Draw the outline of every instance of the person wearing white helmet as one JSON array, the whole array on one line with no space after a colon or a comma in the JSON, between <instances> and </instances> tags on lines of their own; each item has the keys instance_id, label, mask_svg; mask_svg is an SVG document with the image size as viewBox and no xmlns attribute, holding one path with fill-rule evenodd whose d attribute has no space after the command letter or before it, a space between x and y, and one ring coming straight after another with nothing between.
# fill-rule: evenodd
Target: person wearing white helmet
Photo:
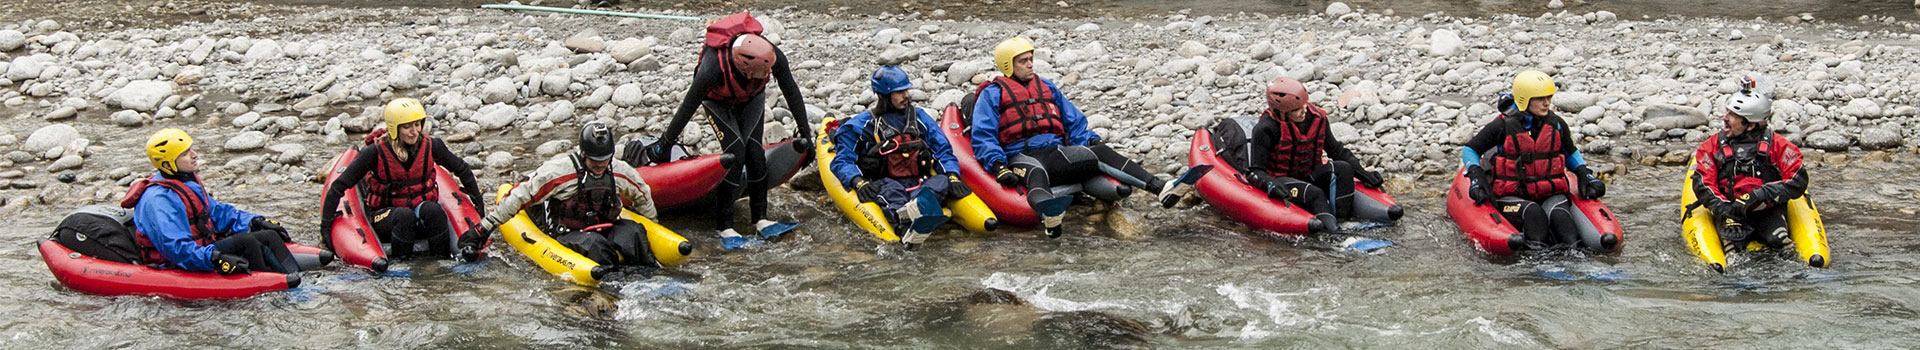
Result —
<instances>
[{"instance_id":1,"label":"person wearing white helmet","mask_svg":"<svg viewBox=\"0 0 1920 350\"><path fill-rule=\"evenodd\" d=\"M745 11L722 19L710 25L691 82L682 101L658 142L647 147L647 162L664 162L697 109L703 109L710 118L724 152L735 156L740 161L728 169L725 180L714 190L719 196L714 205L714 229L719 232L724 249L730 250L750 245L753 240L739 235L734 229L734 202L744 194L749 198L750 219L761 239L774 238L795 228L795 223L767 220L769 179L767 160L762 148L767 98L764 91L770 82L777 83L796 125L793 147L801 154L811 154L813 136L805 102L798 83L794 80L787 56L761 34L762 26Z\"/></svg>"},{"instance_id":2,"label":"person wearing white helmet","mask_svg":"<svg viewBox=\"0 0 1920 350\"><path fill-rule=\"evenodd\" d=\"M1471 182L1469 197L1477 203L1493 203L1506 219L1517 224L1527 249L1579 247L1592 251L1611 251L1618 242L1612 236L1604 235L1596 242L1586 242L1581 239L1570 197L1576 190L1582 198L1597 199L1605 195L1605 184L1597 179L1576 147L1566 122L1553 112L1552 97L1558 90L1554 82L1545 72L1530 70L1515 75L1510 95L1503 95L1497 103L1501 115L1483 128L1463 146L1463 161ZM1482 155L1492 151L1491 164L1482 164ZM1570 171L1577 180L1571 181L1566 176Z\"/></svg>"},{"instance_id":3,"label":"person wearing white helmet","mask_svg":"<svg viewBox=\"0 0 1920 350\"><path fill-rule=\"evenodd\" d=\"M1798 147L1769 129L1772 84L1763 77L1742 77L1739 91L1727 97L1724 102L1726 109L1721 118L1725 123L1725 130L1703 142L1694 154L1693 176L1687 179L1699 202L1713 213L1725 249L1744 247L1749 242L1758 241L1771 248L1783 247L1790 243L1784 207L1785 203L1804 195L1809 183L1807 171L1802 166L1802 155Z\"/></svg>"},{"instance_id":4,"label":"person wearing white helmet","mask_svg":"<svg viewBox=\"0 0 1920 350\"><path fill-rule=\"evenodd\" d=\"M476 180L468 164L442 141L427 134L425 109L419 100L400 97L388 103L382 111L386 128L369 134L366 144L343 171L341 176L328 187L323 197L321 232L329 232L334 220L338 219L338 203L346 190L363 184L369 224L384 242L392 242L389 257L395 260L405 260L413 256L415 243L424 240L428 242L432 257L453 258L452 240L447 236L454 234L445 206L437 201L435 177L437 168L444 168L461 181L461 192L467 194L478 212L485 212L484 203Z\"/></svg>"},{"instance_id":5,"label":"person wearing white helmet","mask_svg":"<svg viewBox=\"0 0 1920 350\"><path fill-rule=\"evenodd\" d=\"M971 102L971 121L968 133L976 158L1001 186L1014 187L1024 184L1029 204L1039 215L1049 237L1056 238L1061 234L1062 216L1072 201L1072 196L1052 193L1052 185L1078 183L1104 175L1129 186L1155 192L1162 206L1171 207L1210 166L1194 167L1172 181L1161 179L1143 168L1140 163L1123 156L1104 144L1101 136L1088 129L1087 117L1049 80L1039 77L1034 70L1034 46L1027 38L1013 37L998 44L993 50L994 62L1002 76L985 81L975 89L975 100Z\"/></svg>"}]
</instances>

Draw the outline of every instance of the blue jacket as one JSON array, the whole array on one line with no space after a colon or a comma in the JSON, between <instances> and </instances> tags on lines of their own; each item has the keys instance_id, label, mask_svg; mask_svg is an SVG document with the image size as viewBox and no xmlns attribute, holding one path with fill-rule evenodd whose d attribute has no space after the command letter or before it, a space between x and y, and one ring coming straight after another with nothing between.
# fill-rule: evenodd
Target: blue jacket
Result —
<instances>
[{"instance_id":1,"label":"blue jacket","mask_svg":"<svg viewBox=\"0 0 1920 350\"><path fill-rule=\"evenodd\" d=\"M149 186L144 192L134 208L133 219L136 228L151 240L155 248L173 265L188 271L212 271L213 267L209 261L215 251L212 245L199 245L193 238L193 234L187 219L185 205L177 194L164 186ZM229 204L217 201L207 195L201 184L196 181L187 181L185 185L206 201L214 229L223 232L248 232L252 219L261 216L240 210ZM165 179L157 174L151 180Z\"/></svg>"},{"instance_id":2,"label":"blue jacket","mask_svg":"<svg viewBox=\"0 0 1920 350\"><path fill-rule=\"evenodd\" d=\"M990 85L981 90L974 105L969 136L977 159L983 167L989 167L994 164L1006 164L1008 154L1016 154L1035 149L1042 149L1063 144L1057 135L1047 134L1034 135L1020 142L1003 145L998 141L1001 90L998 86ZM1065 143L1072 145L1085 145L1094 140L1098 140L1102 137L1088 129L1086 116L1066 99L1065 95L1050 80L1041 79L1042 83L1055 92L1055 101L1061 112L1062 121L1069 137Z\"/></svg>"},{"instance_id":3,"label":"blue jacket","mask_svg":"<svg viewBox=\"0 0 1920 350\"><path fill-rule=\"evenodd\" d=\"M858 158L871 147L877 146L877 141L865 136L871 135L870 127L872 122L881 121L896 127L905 125L905 113L890 113L877 120L872 116L870 111L863 111L843 123L833 134L833 141L836 146L835 155L830 164L830 171L846 186L852 186L851 182L854 177L864 175L857 165ZM939 129L940 124L918 107L913 107L917 118L926 131L923 137L933 156L939 165L941 173L957 174L960 168L952 151L950 143ZM870 177L871 180L880 176Z\"/></svg>"}]
</instances>

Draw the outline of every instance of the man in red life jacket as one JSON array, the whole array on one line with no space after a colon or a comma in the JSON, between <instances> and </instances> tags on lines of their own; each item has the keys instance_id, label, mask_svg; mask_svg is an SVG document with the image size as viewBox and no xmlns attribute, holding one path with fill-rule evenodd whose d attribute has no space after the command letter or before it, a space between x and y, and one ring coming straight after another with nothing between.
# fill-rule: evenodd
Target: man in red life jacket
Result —
<instances>
[{"instance_id":1,"label":"man in red life jacket","mask_svg":"<svg viewBox=\"0 0 1920 350\"><path fill-rule=\"evenodd\" d=\"M1578 215L1568 198L1576 189L1582 198L1597 199L1605 194L1605 186L1593 174L1576 148L1567 125L1552 109L1551 98L1558 88L1545 72L1528 70L1515 75L1511 95L1503 96L1497 105L1502 114L1483 128L1463 146L1463 158L1471 184L1469 197L1479 203L1492 202L1509 221L1517 223L1528 249L1572 247L1576 246L1595 251L1610 251L1617 242L1609 235L1603 235L1599 242L1582 242L1574 215ZM1482 164L1481 156L1491 151L1491 164ZM1569 182L1566 175L1570 170L1578 180Z\"/></svg>"},{"instance_id":2,"label":"man in red life jacket","mask_svg":"<svg viewBox=\"0 0 1920 350\"><path fill-rule=\"evenodd\" d=\"M562 245L602 265L611 266L621 265L658 268L660 263L653 256L642 224L619 217L623 208L647 217L656 216L649 187L632 167L623 161L613 158L616 138L610 127L593 121L582 128L578 151L559 155L545 162L499 200L483 220L459 237L462 259L475 259L480 246L497 226L537 204L545 203L544 214L529 212L529 216L544 216L548 222L541 226ZM595 232L582 231L592 226L611 223L611 228Z\"/></svg>"},{"instance_id":3,"label":"man in red life jacket","mask_svg":"<svg viewBox=\"0 0 1920 350\"><path fill-rule=\"evenodd\" d=\"M1377 188L1384 182L1379 173L1362 169L1358 159L1329 131L1330 123L1326 112L1308 101L1309 96L1304 85L1295 79L1280 76L1267 87L1265 99L1269 108L1263 111L1250 136L1251 157L1247 181L1257 188L1265 189L1269 197L1303 206L1316 216L1309 228L1321 232L1331 231L1338 228L1337 217L1352 215L1355 179L1368 187Z\"/></svg>"},{"instance_id":4,"label":"man in red life jacket","mask_svg":"<svg viewBox=\"0 0 1920 350\"><path fill-rule=\"evenodd\" d=\"M1726 250L1744 246L1751 241L1758 241L1774 249L1790 243L1784 206L1789 201L1804 195L1809 183L1807 171L1802 166L1802 154L1797 146L1768 129L1768 121L1771 115L1771 83L1763 78L1744 77L1739 91L1725 99L1726 111L1722 118L1726 125L1725 130L1702 143L1694 155L1694 175L1688 180L1700 203L1709 209L1720 226L1719 233Z\"/></svg>"},{"instance_id":5,"label":"man in red life jacket","mask_svg":"<svg viewBox=\"0 0 1920 350\"><path fill-rule=\"evenodd\" d=\"M437 200L434 176L437 168L443 167L462 182L461 191L468 195L478 212L485 212L484 205L477 183L468 165L441 140L427 135L425 126L426 112L419 101L411 98L399 98L388 103L384 109L385 130L382 136L374 136L343 171L342 175L327 188L323 200L321 232L328 232L338 215L338 203L346 190L365 183L367 187L365 194L369 223L384 242L391 242L391 252L387 255L395 260L405 260L412 256L416 241L428 241L432 256L452 258L453 233L446 209Z\"/></svg>"},{"instance_id":6,"label":"man in red life jacket","mask_svg":"<svg viewBox=\"0 0 1920 350\"><path fill-rule=\"evenodd\" d=\"M1080 183L1103 175L1111 177L1126 185L1156 192L1163 207L1171 207L1192 183L1212 168L1203 166L1189 169L1174 181L1163 180L1147 171L1137 162L1117 153L1101 141L1101 136L1088 129L1086 118L1051 81L1038 77L1033 70L1033 45L1025 38L1015 37L999 43L994 49L994 62L1002 75L976 87L969 132L976 158L1002 186L1012 187L1024 184L1029 203L1041 217L1049 237L1057 238L1062 231L1062 216L1072 200L1070 195L1052 193L1052 185Z\"/></svg>"},{"instance_id":7,"label":"man in red life jacket","mask_svg":"<svg viewBox=\"0 0 1920 350\"><path fill-rule=\"evenodd\" d=\"M742 194L742 185L749 200L750 218L761 238L772 238L792 230L796 224L767 220L769 180L765 156L762 148L766 105L765 89L769 82L777 82L795 122L796 139L793 144L802 155L812 152L812 131L800 87L793 78L786 55L761 35L761 25L747 13L743 12L722 19L709 26L706 41L700 54L691 84L660 141L648 147L649 161L662 162L697 109L704 109L716 130L724 152L734 155L740 161L728 170L725 180L715 190L719 195L716 202L714 229L719 232L725 249L735 249L751 242L734 231L734 203Z\"/></svg>"},{"instance_id":8,"label":"man in red life jacket","mask_svg":"<svg viewBox=\"0 0 1920 350\"><path fill-rule=\"evenodd\" d=\"M299 266L285 245L291 238L277 221L241 210L229 204L215 200L204 188L197 175L199 154L192 149L193 139L181 129L168 128L152 134L146 144L146 155L157 171L153 176L136 182L121 206L132 206L137 245L141 247L148 263L178 268L189 271L211 271L224 275L243 274L255 271L298 273Z\"/></svg>"},{"instance_id":9,"label":"man in red life jacket","mask_svg":"<svg viewBox=\"0 0 1920 350\"><path fill-rule=\"evenodd\" d=\"M853 116L833 131L835 154L828 169L859 197L860 201L877 203L890 215L888 219L901 234L901 240L910 248L922 243L927 235L948 219L940 204L945 200L963 198L972 193L958 178L959 167L948 140L937 128L939 124L923 110L912 105L910 90L914 87L905 71L895 66L882 66L871 77L872 91L879 97L873 108Z\"/></svg>"}]
</instances>

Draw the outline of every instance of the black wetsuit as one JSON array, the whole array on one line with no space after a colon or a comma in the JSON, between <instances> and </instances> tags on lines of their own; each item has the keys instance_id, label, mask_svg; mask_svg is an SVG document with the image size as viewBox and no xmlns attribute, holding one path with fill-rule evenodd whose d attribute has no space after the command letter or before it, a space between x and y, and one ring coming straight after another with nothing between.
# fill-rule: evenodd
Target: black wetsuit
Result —
<instances>
[{"instance_id":1,"label":"black wetsuit","mask_svg":"<svg viewBox=\"0 0 1920 350\"><path fill-rule=\"evenodd\" d=\"M720 66L723 62L712 48L705 48L700 56L700 62L689 88L661 140L666 145L674 145L697 108L703 108L711 118L725 153L732 154L741 161L729 169L725 180L716 189L718 196L714 226L716 230L725 230L733 227L734 211L733 203L742 195L742 184L749 198L750 220L757 221L765 218L769 206L767 196L769 185L767 162L763 149L765 98L764 92L741 104L731 104L707 99L708 90L717 88L724 82L720 79L745 79L741 77L723 77ZM776 59L772 71L772 80L777 82L795 119L796 137L811 140L811 129L801 92L790 71L787 57L776 47Z\"/></svg>"}]
</instances>

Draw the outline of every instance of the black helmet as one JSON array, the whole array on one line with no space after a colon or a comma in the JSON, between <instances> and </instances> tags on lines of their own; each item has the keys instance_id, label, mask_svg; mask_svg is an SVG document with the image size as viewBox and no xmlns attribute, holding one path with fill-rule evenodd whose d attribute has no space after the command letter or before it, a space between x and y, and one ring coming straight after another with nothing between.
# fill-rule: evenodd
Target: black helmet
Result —
<instances>
[{"instance_id":1,"label":"black helmet","mask_svg":"<svg viewBox=\"0 0 1920 350\"><path fill-rule=\"evenodd\" d=\"M615 152L615 137L611 129L602 123L594 122L586 124L582 129L579 142L579 147L584 156L591 160L598 161L605 161L611 159Z\"/></svg>"}]
</instances>

